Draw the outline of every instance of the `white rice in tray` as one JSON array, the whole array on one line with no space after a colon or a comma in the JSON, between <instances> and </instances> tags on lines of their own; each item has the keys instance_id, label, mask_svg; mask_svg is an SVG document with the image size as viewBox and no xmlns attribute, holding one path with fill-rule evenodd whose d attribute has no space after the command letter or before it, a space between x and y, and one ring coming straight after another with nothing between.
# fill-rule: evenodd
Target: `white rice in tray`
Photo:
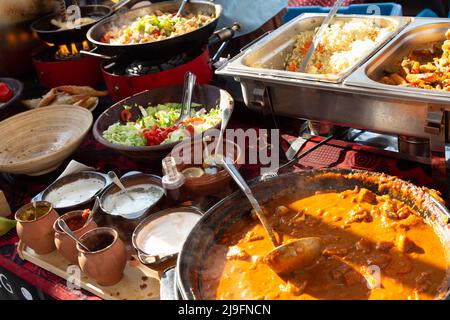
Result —
<instances>
[{"instance_id":1,"label":"white rice in tray","mask_svg":"<svg viewBox=\"0 0 450 320\"><path fill-rule=\"evenodd\" d=\"M316 74L332 74L336 75L346 70L351 67L356 63L370 50L375 47L377 43L393 30L392 26L386 27L382 27L373 20L367 19L352 19L346 21L338 20L329 26L325 32L321 41L311 59L306 70L307 73ZM305 31L296 36L294 48L291 54L287 56L286 65L286 70L291 71L298 71L303 58L311 44L313 38L318 29L317 27L315 31Z\"/></svg>"}]
</instances>

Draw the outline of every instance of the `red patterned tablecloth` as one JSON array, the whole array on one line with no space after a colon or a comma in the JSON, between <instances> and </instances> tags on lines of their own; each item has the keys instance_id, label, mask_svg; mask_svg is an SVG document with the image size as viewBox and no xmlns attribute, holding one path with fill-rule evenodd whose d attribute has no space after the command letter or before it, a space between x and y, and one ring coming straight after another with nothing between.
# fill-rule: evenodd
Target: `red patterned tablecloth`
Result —
<instances>
[{"instance_id":1,"label":"red patterned tablecloth","mask_svg":"<svg viewBox=\"0 0 450 320\"><path fill-rule=\"evenodd\" d=\"M336 0L289 0L288 4L290 7L311 6L315 6L330 7L334 5L335 1ZM365 2L362 0L345 0L343 4L343 6L347 6L351 4L359 4Z\"/></svg>"},{"instance_id":2,"label":"red patterned tablecloth","mask_svg":"<svg viewBox=\"0 0 450 320\"><path fill-rule=\"evenodd\" d=\"M406 161L399 161L394 159L382 157L369 153L349 149L341 142L332 140L326 145L322 146L302 159L299 163L299 168L324 168L333 167L362 169L383 172L401 177L419 185L433 187L433 180L431 179L429 167ZM12 231L6 235L0 238L0 266L11 272L56 299L99 299L95 296L85 291L72 291L67 288L64 280L26 261L21 260L17 255L16 246L18 239L16 232ZM105 148L97 143L92 136L88 136L75 154L73 158L83 163L96 167L99 171L106 172L114 169L119 175L132 170L137 170L150 173L160 173L156 169L136 163ZM0 177L0 184L14 210L29 201L31 197L43 190L60 172L38 178L12 177L4 175ZM234 120L230 123L231 127L254 127L259 119L252 114L238 113L239 121ZM245 177L250 178L257 176L259 172L259 166L244 166L242 170ZM302 148L307 149L319 140L310 140ZM286 134L282 136L288 141L295 139L290 135ZM287 148L288 144L284 142L283 149Z\"/></svg>"}]
</instances>

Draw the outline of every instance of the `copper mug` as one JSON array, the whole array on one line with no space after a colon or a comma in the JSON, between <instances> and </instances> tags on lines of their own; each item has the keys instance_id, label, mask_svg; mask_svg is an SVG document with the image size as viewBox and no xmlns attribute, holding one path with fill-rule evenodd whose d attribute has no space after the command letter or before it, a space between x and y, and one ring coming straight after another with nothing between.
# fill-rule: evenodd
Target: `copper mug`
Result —
<instances>
[{"instance_id":1,"label":"copper mug","mask_svg":"<svg viewBox=\"0 0 450 320\"><path fill-rule=\"evenodd\" d=\"M71 264L78 265L78 252L75 241L71 238L63 231L59 228L58 223L60 219L65 221L70 228L71 223L69 222L73 219L82 219L83 210L75 210L67 213L58 218L55 222L53 226L55 233L54 240L56 248L61 255L68 260ZM97 228L97 225L93 219L90 222L80 228L76 230L72 230L76 237L80 237L86 232Z\"/></svg>"},{"instance_id":2,"label":"copper mug","mask_svg":"<svg viewBox=\"0 0 450 320\"><path fill-rule=\"evenodd\" d=\"M120 238L117 231L111 228L103 227L86 232L80 239L81 243L91 250L87 251L77 244L78 256L78 262L81 269L86 275L96 280L99 285L106 286L110 286L116 284L122 279L124 270L126 265L127 257L126 249L124 244Z\"/></svg>"},{"instance_id":3,"label":"copper mug","mask_svg":"<svg viewBox=\"0 0 450 320\"><path fill-rule=\"evenodd\" d=\"M36 201L36 208L46 207L49 210L41 216L34 219L26 219L25 212L29 209L33 209L33 204L29 203L19 208L15 214L15 218L17 222L16 228L19 238L25 245L34 250L37 254L41 255L50 253L56 249L54 241L54 232L53 225L59 216L57 212L53 208L52 203L45 201Z\"/></svg>"}]
</instances>

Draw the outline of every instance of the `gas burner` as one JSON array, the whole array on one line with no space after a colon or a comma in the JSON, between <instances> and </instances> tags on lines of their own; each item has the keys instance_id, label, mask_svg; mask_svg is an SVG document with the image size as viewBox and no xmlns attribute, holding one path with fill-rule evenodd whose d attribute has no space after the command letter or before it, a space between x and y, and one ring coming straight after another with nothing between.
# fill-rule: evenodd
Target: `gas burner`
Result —
<instances>
[{"instance_id":1,"label":"gas burner","mask_svg":"<svg viewBox=\"0 0 450 320\"><path fill-rule=\"evenodd\" d=\"M77 59L81 58L83 56L79 53L81 49L82 50L89 51L92 49L88 41L84 41L81 43L71 43L67 45L60 45L58 46L58 50L56 51L54 56L56 61L61 61Z\"/></svg>"},{"instance_id":2,"label":"gas burner","mask_svg":"<svg viewBox=\"0 0 450 320\"><path fill-rule=\"evenodd\" d=\"M157 64L156 66L151 63L147 61L135 61L128 65L125 69L125 73L126 75L135 76L145 75L153 73L160 72L161 70L159 66Z\"/></svg>"},{"instance_id":3,"label":"gas burner","mask_svg":"<svg viewBox=\"0 0 450 320\"><path fill-rule=\"evenodd\" d=\"M85 56L79 53L82 50L91 49L87 40L80 43L70 43L66 45L54 46L56 45L48 45L39 49L31 56L40 82L42 86L49 88L65 85L94 86L102 81L101 66L102 59L89 56Z\"/></svg>"},{"instance_id":4,"label":"gas burner","mask_svg":"<svg viewBox=\"0 0 450 320\"><path fill-rule=\"evenodd\" d=\"M114 63L109 64L104 68L111 74L119 76L140 76L149 75L165 71L171 70L186 64L193 60L202 54L203 50L199 49L187 52L186 52L167 58L167 57L151 60L147 60L142 57L122 57L114 61Z\"/></svg>"},{"instance_id":5,"label":"gas burner","mask_svg":"<svg viewBox=\"0 0 450 320\"><path fill-rule=\"evenodd\" d=\"M69 61L78 60L86 58L86 57L79 53L82 50L92 50L92 48L87 40L80 43L70 43L62 45L57 45L49 44L42 50L33 55L33 59L43 62L52 62Z\"/></svg>"},{"instance_id":6,"label":"gas burner","mask_svg":"<svg viewBox=\"0 0 450 320\"><path fill-rule=\"evenodd\" d=\"M206 47L187 52L168 58L163 58L156 60L145 60L145 58L135 56L131 57L123 56L114 60L105 61L102 66L103 76L109 93L114 101L119 101L136 93L155 88L166 86L183 84L184 80L184 76L187 71L195 73L197 77L197 83L202 84L209 83L213 77L213 73L208 50Z\"/></svg>"}]
</instances>

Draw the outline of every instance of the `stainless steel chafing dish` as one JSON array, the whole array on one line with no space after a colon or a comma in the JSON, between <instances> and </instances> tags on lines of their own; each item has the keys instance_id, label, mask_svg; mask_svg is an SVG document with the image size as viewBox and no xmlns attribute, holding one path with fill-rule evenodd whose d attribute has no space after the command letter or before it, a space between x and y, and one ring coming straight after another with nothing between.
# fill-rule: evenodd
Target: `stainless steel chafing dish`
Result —
<instances>
[{"instance_id":1,"label":"stainless steel chafing dish","mask_svg":"<svg viewBox=\"0 0 450 320\"><path fill-rule=\"evenodd\" d=\"M336 15L334 21L349 21L352 19L368 19L373 20L376 25L380 27L393 29L389 33L378 42L375 47L366 53L352 66L336 75L330 74L314 74L286 71L285 66L287 56L292 52L295 42L295 36L305 31L313 30L320 25L327 14L316 14L306 13L299 18L292 21L263 39L230 62L226 69L242 71L264 75L273 75L285 78L315 80L328 82L339 83L350 74L369 57L388 41L392 38L409 23L410 19L401 17L370 16L358 15Z\"/></svg>"},{"instance_id":2,"label":"stainless steel chafing dish","mask_svg":"<svg viewBox=\"0 0 450 320\"><path fill-rule=\"evenodd\" d=\"M274 69L280 67L280 62L292 46L288 39L313 24L311 18L315 16L318 24L322 15L304 14L251 45L216 72L220 75L232 76L241 83L244 101L249 108L262 112L321 122L322 123L372 131L380 133L425 139L429 140L430 158L401 156L424 163L432 163L433 173L437 179L446 181L445 141L450 139L449 124L450 94L442 92L386 85L375 81L383 68L401 58L407 48L412 48L418 43L425 41L436 41L444 37L444 28L450 25L450 19L390 18L375 16L366 16L367 19L388 19L384 21L397 21L397 26L392 39L370 53L372 57L360 62L349 76L342 76L342 82L317 81L302 74ZM348 19L353 17L364 18L364 16L344 16Z\"/></svg>"}]
</instances>

